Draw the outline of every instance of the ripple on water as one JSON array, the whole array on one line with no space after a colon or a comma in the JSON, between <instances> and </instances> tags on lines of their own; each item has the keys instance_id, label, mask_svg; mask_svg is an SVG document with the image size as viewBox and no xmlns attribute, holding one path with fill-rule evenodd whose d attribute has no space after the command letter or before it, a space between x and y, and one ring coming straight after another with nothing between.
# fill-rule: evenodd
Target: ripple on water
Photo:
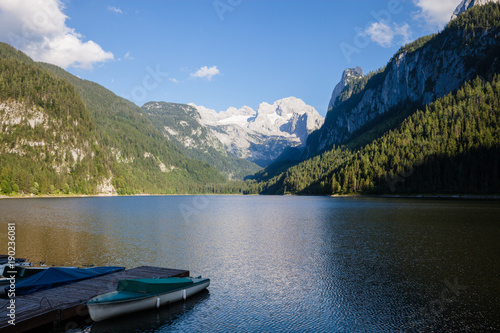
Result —
<instances>
[{"instance_id":1,"label":"ripple on water","mask_svg":"<svg viewBox=\"0 0 500 333\"><path fill-rule=\"evenodd\" d=\"M207 197L201 206L199 197L94 198L41 200L0 200L0 224L15 221L18 227L17 244L19 255L60 264L120 265L130 267L149 265L188 269L193 274L211 278L209 291L187 301L161 309L92 325L78 331L103 332L338 332L485 331L499 329L500 269L497 256L500 251L499 207L496 203L362 198L286 197L243 197L235 196ZM456 295L444 281L466 287ZM187 219L181 207L195 208Z\"/></svg>"}]
</instances>

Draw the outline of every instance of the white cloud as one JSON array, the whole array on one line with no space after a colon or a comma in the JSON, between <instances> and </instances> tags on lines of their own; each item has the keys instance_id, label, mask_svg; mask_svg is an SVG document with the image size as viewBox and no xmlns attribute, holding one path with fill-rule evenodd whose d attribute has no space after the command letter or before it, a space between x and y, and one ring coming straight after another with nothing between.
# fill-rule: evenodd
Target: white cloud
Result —
<instances>
[{"instance_id":1,"label":"white cloud","mask_svg":"<svg viewBox=\"0 0 500 333\"><path fill-rule=\"evenodd\" d=\"M129 60L134 60L135 58L130 55L130 52L128 52L124 55L124 59Z\"/></svg>"},{"instance_id":2,"label":"white cloud","mask_svg":"<svg viewBox=\"0 0 500 333\"><path fill-rule=\"evenodd\" d=\"M123 11L119 8L111 6L109 6L108 9L109 10L116 13L123 14Z\"/></svg>"},{"instance_id":3,"label":"white cloud","mask_svg":"<svg viewBox=\"0 0 500 333\"><path fill-rule=\"evenodd\" d=\"M371 24L363 33L363 34L367 35L370 39L378 44L383 47L387 48L392 46L394 41L398 35L402 39L397 41L399 42L397 43L404 44L408 43L411 39L411 31L410 26L406 23L402 25L398 25L394 23L392 27L382 21Z\"/></svg>"},{"instance_id":4,"label":"white cloud","mask_svg":"<svg viewBox=\"0 0 500 333\"><path fill-rule=\"evenodd\" d=\"M169 78L170 81L174 83L179 83L179 81L175 78Z\"/></svg>"},{"instance_id":5,"label":"white cloud","mask_svg":"<svg viewBox=\"0 0 500 333\"><path fill-rule=\"evenodd\" d=\"M67 16L61 11L65 8L60 0L0 0L0 40L8 43L26 53L35 60L51 63L64 68L73 67L88 69L92 69L94 64L114 59L113 53L104 51L97 43L90 41L83 42L83 36L66 25Z\"/></svg>"},{"instance_id":6,"label":"white cloud","mask_svg":"<svg viewBox=\"0 0 500 333\"><path fill-rule=\"evenodd\" d=\"M204 78L208 79L210 81L214 75L220 75L220 71L217 68L217 66L209 67L205 66L203 67L202 67L197 71L194 73L190 73L191 77Z\"/></svg>"},{"instance_id":7,"label":"white cloud","mask_svg":"<svg viewBox=\"0 0 500 333\"><path fill-rule=\"evenodd\" d=\"M420 20L424 20L426 23L434 28L441 28L450 21L452 15L455 9L456 9L460 2L459 0L413 0L415 5L421 9L418 12L414 14L414 18Z\"/></svg>"}]
</instances>

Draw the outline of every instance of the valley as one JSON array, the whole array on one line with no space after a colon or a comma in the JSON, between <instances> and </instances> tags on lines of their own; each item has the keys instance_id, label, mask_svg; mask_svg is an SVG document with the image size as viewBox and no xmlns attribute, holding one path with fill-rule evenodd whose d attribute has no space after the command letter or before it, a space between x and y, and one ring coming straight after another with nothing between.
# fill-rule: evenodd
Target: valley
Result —
<instances>
[{"instance_id":1,"label":"valley","mask_svg":"<svg viewBox=\"0 0 500 333\"><path fill-rule=\"evenodd\" d=\"M154 194L211 193L264 194L396 194L400 193L497 194L499 190L500 137L499 128L500 8L497 2L474 7L455 17L440 33L420 38L404 46L380 70L366 74L358 67L345 70L331 97L326 118L299 98L287 97L270 104L263 101L256 110L246 106L219 112L202 106L163 102L148 102L140 107L93 82L81 79L56 66L35 61L7 44L0 45L0 113L1 127L0 156L1 162L0 191L7 196Z\"/></svg>"}]
</instances>

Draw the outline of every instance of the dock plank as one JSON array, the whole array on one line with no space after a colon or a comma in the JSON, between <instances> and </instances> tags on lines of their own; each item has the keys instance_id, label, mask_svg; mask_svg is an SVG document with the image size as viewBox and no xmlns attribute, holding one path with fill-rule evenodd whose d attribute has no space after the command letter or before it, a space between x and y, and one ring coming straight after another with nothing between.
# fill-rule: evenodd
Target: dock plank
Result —
<instances>
[{"instance_id":1,"label":"dock plank","mask_svg":"<svg viewBox=\"0 0 500 333\"><path fill-rule=\"evenodd\" d=\"M88 312L84 303L91 298L100 294L115 291L118 280L125 279L162 277L184 277L189 276L189 271L148 266L143 266L98 277L47 290L39 291L32 294L16 297L16 314L15 327L8 323L9 318L6 316L9 299L0 299L0 307L1 311L0 324L0 333L17 332L21 332L35 328L56 321L71 319L76 316L86 316Z\"/></svg>"}]
</instances>

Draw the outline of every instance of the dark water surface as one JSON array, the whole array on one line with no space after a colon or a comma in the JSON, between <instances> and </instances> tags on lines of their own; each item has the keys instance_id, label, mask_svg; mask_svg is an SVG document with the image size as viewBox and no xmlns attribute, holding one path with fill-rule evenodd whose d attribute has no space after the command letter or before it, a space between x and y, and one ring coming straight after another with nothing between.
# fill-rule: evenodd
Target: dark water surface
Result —
<instances>
[{"instance_id":1,"label":"dark water surface","mask_svg":"<svg viewBox=\"0 0 500 333\"><path fill-rule=\"evenodd\" d=\"M122 265L129 268L150 265L190 270L193 276L202 275L212 280L209 290L189 300L166 308L83 327L76 331L95 332L247 332L259 331L330 332L450 332L479 332L500 330L500 202L360 198L233 196L168 196L163 197L62 198L58 199L16 199L0 200L0 233L6 241L7 222L15 222L17 229L17 256L59 265Z\"/></svg>"}]
</instances>

